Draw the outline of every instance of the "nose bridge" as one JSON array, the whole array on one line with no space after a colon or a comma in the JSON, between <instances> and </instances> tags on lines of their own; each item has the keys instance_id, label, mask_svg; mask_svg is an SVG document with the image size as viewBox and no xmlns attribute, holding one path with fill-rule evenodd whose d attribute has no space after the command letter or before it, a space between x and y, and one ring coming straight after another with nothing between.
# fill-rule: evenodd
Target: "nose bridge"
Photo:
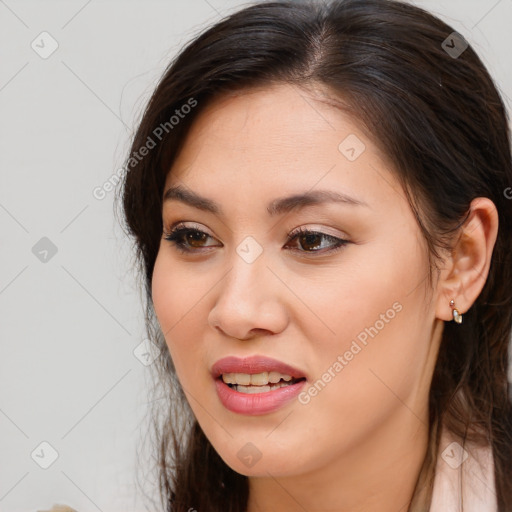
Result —
<instances>
[{"instance_id":1,"label":"nose bridge","mask_svg":"<svg viewBox=\"0 0 512 512\"><path fill-rule=\"evenodd\" d=\"M267 267L268 262L267 253L259 242L251 235L247 236L236 246L231 258L230 271L226 277L226 283L223 292L229 294L234 294L240 302L259 300L259 291L264 293L263 289L268 282L268 274L270 273Z\"/></svg>"},{"instance_id":2,"label":"nose bridge","mask_svg":"<svg viewBox=\"0 0 512 512\"><path fill-rule=\"evenodd\" d=\"M262 246L251 236L247 236L236 247L230 259L229 270L222 280L215 302L209 316L210 324L215 327L220 327L227 335L242 339L248 336L251 330L280 331L286 323L286 314L278 296L279 292L275 278L267 267L268 261L267 255Z\"/></svg>"}]
</instances>

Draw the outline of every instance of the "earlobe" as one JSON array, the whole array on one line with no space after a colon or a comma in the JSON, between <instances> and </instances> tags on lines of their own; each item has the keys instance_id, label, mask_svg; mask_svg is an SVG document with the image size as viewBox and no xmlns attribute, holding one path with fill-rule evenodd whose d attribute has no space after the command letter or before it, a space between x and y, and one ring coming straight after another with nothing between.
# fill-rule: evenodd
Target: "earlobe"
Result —
<instances>
[{"instance_id":1,"label":"earlobe","mask_svg":"<svg viewBox=\"0 0 512 512\"><path fill-rule=\"evenodd\" d=\"M498 214L495 205L489 198L479 197L471 202L469 213L465 223L460 229L458 237L451 254L447 261L449 264L438 284L438 301L436 307L436 315L440 320L462 322L462 315L469 310L481 292L487 279L498 230Z\"/></svg>"}]
</instances>

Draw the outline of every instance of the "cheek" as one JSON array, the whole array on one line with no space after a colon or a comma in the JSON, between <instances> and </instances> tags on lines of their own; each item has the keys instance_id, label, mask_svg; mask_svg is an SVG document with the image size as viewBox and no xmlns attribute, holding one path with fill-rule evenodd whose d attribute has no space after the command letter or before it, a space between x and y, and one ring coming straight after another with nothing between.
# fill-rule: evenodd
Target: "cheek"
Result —
<instances>
[{"instance_id":1,"label":"cheek","mask_svg":"<svg viewBox=\"0 0 512 512\"><path fill-rule=\"evenodd\" d=\"M152 277L152 300L155 312L161 328L164 334L170 329L175 322L174 320L177 311L175 306L178 306L176 296L176 290L180 285L179 276L173 274L169 265L166 265L165 259L161 255L161 250L156 259Z\"/></svg>"},{"instance_id":2,"label":"cheek","mask_svg":"<svg viewBox=\"0 0 512 512\"><path fill-rule=\"evenodd\" d=\"M325 438L343 440L339 448L356 445L360 440L369 438L393 415L421 414L415 401L415 393L423 379L427 352L427 340L421 339L420 325L410 320L407 315L407 306L401 302L393 318L385 317L388 321L373 319L361 328L351 320L351 328L355 335L341 338L337 349L333 349L323 363L314 383L314 395L304 407L305 429L320 431ZM386 309L379 310L385 314Z\"/></svg>"},{"instance_id":3,"label":"cheek","mask_svg":"<svg viewBox=\"0 0 512 512\"><path fill-rule=\"evenodd\" d=\"M389 324L400 325L406 316L410 319L417 319L424 306L425 279L428 271L428 262L423 248L418 244L408 242L406 247L400 246L400 241L386 240L379 243L375 242L364 246L354 247L341 256L339 265L327 267L320 272L316 269L311 269L312 275L302 272L302 276L296 276L303 284L297 288L308 291L302 295L309 312L298 320L310 341L317 340L317 345L339 353L349 350L352 341L357 338L363 343L375 337L386 338L385 333L390 331ZM402 332L413 333L409 329L416 326L412 321Z\"/></svg>"},{"instance_id":4,"label":"cheek","mask_svg":"<svg viewBox=\"0 0 512 512\"><path fill-rule=\"evenodd\" d=\"M180 338L180 332L183 328L180 318L186 319L184 316L184 298L180 292L184 284L182 275L173 268L159 252L155 264L152 279L152 299L154 308L159 324L172 358L175 364L178 373L180 365L175 363L182 360L180 348L181 343L177 342Z\"/></svg>"},{"instance_id":5,"label":"cheek","mask_svg":"<svg viewBox=\"0 0 512 512\"><path fill-rule=\"evenodd\" d=\"M313 395L307 405L308 397L304 396L304 407L311 410L310 428L318 429L318 425L324 425L326 436L353 438L375 429L388 416L406 404L425 376L424 370L428 359L430 328L425 296L428 262L422 249L410 244L406 251L399 251L382 246L382 250L367 252L337 275L336 282L324 285L322 294L316 297L325 323L335 332L317 337L314 364L316 370ZM343 418L341 423L332 419Z\"/></svg>"},{"instance_id":6,"label":"cheek","mask_svg":"<svg viewBox=\"0 0 512 512\"><path fill-rule=\"evenodd\" d=\"M198 318L198 311L201 307L203 297L207 283L205 283L204 276L198 275L197 270L193 264L187 266L168 255L168 250L164 245L160 250L156 259L152 279L152 302L163 332L170 333L183 328L182 324L189 322L191 318Z\"/></svg>"},{"instance_id":7,"label":"cheek","mask_svg":"<svg viewBox=\"0 0 512 512\"><path fill-rule=\"evenodd\" d=\"M206 354L201 342L204 337L204 326L206 321L205 302L204 298L205 288L194 282L193 267L188 270L176 263L171 261L164 253L160 252L156 259L152 279L152 299L155 312L176 370L179 381L188 389L203 381L206 374ZM196 281L201 281L200 277L196 276Z\"/></svg>"}]
</instances>

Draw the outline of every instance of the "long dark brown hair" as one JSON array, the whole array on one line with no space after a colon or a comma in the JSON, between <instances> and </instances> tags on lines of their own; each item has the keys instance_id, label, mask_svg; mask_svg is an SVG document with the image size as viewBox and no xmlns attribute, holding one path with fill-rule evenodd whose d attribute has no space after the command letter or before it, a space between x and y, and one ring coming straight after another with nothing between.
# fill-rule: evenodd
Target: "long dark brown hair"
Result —
<instances>
[{"instance_id":1,"label":"long dark brown hair","mask_svg":"<svg viewBox=\"0 0 512 512\"><path fill-rule=\"evenodd\" d=\"M126 171L120 192L127 234L132 237L144 295L147 335L162 352L153 365L157 392L153 410L154 442L158 448L159 495L167 511L245 512L248 498L248 479L227 466L212 447L194 417L177 380L174 367L154 313L151 294L151 278L162 234L162 197L166 177L193 121L209 101L228 91L285 83L305 88L316 83L329 93L323 100L355 117L388 159L405 192L428 246L432 274L440 248L450 248L474 198L489 197L498 209L499 229L486 284L461 325L446 322L430 392L430 444L409 510L429 510L441 423L450 431L464 440L492 447L499 512L512 511L512 408L507 375L509 342L512 325L512 203L510 197L512 177L510 134L506 109L493 80L474 50L444 22L418 7L392 0L339 0L322 3L283 1L255 3L233 13L197 36L170 62L144 111L124 165Z\"/></svg>"}]
</instances>

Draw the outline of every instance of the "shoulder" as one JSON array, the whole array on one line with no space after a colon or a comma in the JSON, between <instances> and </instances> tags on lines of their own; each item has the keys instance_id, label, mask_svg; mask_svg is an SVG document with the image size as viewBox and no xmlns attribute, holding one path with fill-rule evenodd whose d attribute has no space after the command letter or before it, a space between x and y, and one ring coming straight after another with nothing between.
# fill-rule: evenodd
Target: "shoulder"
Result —
<instances>
[{"instance_id":1,"label":"shoulder","mask_svg":"<svg viewBox=\"0 0 512 512\"><path fill-rule=\"evenodd\" d=\"M481 447L473 443L464 443L443 428L439 446L430 512L497 512L497 501L495 487L493 454L490 446Z\"/></svg>"},{"instance_id":2,"label":"shoulder","mask_svg":"<svg viewBox=\"0 0 512 512\"><path fill-rule=\"evenodd\" d=\"M40 510L36 512L77 512L77 511L69 506L61 504L55 504L51 509L47 510Z\"/></svg>"}]
</instances>

